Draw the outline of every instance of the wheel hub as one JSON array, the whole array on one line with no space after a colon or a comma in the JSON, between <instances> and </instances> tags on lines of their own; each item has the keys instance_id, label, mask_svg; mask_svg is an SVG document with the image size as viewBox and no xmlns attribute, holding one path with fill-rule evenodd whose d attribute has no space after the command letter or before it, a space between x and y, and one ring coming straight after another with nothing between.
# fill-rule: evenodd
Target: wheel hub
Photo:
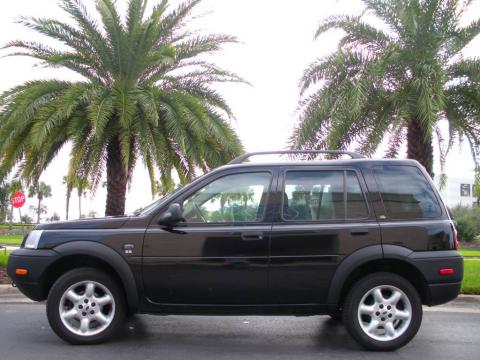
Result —
<instances>
[{"instance_id":1,"label":"wheel hub","mask_svg":"<svg viewBox=\"0 0 480 360\"><path fill-rule=\"evenodd\" d=\"M411 305L409 300L405 293L396 287L388 285L382 285L374 288L366 292L359 303L358 314L358 320L363 331L370 337L376 340L385 341L389 341L399 337L406 331L411 320Z\"/></svg>"},{"instance_id":2,"label":"wheel hub","mask_svg":"<svg viewBox=\"0 0 480 360\"><path fill-rule=\"evenodd\" d=\"M90 336L97 334L106 329L112 321L115 313L115 302L113 296L107 287L101 284L93 281L82 281L71 286L65 291L61 299L59 306L60 317L63 324L66 328L77 335Z\"/></svg>"}]
</instances>

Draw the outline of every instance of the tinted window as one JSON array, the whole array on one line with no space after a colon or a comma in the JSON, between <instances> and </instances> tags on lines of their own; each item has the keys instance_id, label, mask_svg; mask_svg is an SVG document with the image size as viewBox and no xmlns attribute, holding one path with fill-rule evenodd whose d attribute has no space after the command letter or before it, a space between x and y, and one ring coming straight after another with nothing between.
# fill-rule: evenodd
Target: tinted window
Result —
<instances>
[{"instance_id":1,"label":"tinted window","mask_svg":"<svg viewBox=\"0 0 480 360\"><path fill-rule=\"evenodd\" d=\"M293 221L311 221L334 220L343 220L347 218L362 218L367 217L368 213L358 180L355 174L350 171L291 171L286 173L283 206L283 219ZM345 201L347 198L347 207Z\"/></svg>"},{"instance_id":2,"label":"tinted window","mask_svg":"<svg viewBox=\"0 0 480 360\"><path fill-rule=\"evenodd\" d=\"M267 195L271 177L270 173L243 173L225 176L212 182L187 198L183 204L183 214L186 222L195 223L218 223L241 222L254 222L262 220Z\"/></svg>"},{"instance_id":3,"label":"tinted window","mask_svg":"<svg viewBox=\"0 0 480 360\"><path fill-rule=\"evenodd\" d=\"M441 215L441 209L431 186L423 174L418 168L411 166L377 166L375 169L375 174L381 193L382 198L388 217L395 219L405 219L434 218Z\"/></svg>"},{"instance_id":4,"label":"tinted window","mask_svg":"<svg viewBox=\"0 0 480 360\"><path fill-rule=\"evenodd\" d=\"M360 185L359 181L356 175L353 171L346 171L346 185L347 207L347 219L353 219L366 218L368 215L368 211L364 196L362 191Z\"/></svg>"}]
</instances>

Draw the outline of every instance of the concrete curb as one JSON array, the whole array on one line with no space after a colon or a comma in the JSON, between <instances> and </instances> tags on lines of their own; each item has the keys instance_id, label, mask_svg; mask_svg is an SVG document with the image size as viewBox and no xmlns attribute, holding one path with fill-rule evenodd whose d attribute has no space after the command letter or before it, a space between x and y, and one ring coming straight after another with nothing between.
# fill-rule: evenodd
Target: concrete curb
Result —
<instances>
[{"instance_id":1,"label":"concrete curb","mask_svg":"<svg viewBox=\"0 0 480 360\"><path fill-rule=\"evenodd\" d=\"M1 244L0 245L0 251L6 250L9 251L16 250L20 248L21 247L17 245Z\"/></svg>"},{"instance_id":2,"label":"concrete curb","mask_svg":"<svg viewBox=\"0 0 480 360\"><path fill-rule=\"evenodd\" d=\"M9 284L2 284L4 285L0 285L0 297L3 297L3 295L16 294L22 295L21 294L17 288L15 288Z\"/></svg>"},{"instance_id":3,"label":"concrete curb","mask_svg":"<svg viewBox=\"0 0 480 360\"><path fill-rule=\"evenodd\" d=\"M27 303L34 303L34 302L26 297L16 288L10 285L0 285L0 304L4 304Z\"/></svg>"}]
</instances>

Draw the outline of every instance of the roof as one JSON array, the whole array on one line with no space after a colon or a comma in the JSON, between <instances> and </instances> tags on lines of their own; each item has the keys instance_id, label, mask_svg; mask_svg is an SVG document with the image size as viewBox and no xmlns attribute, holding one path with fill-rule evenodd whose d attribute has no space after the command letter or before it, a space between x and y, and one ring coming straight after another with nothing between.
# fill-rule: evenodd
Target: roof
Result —
<instances>
[{"instance_id":1,"label":"roof","mask_svg":"<svg viewBox=\"0 0 480 360\"><path fill-rule=\"evenodd\" d=\"M228 164L217 168L218 170L223 169L243 168L268 167L297 166L301 167L316 166L339 166L368 167L379 165L403 165L418 166L419 163L415 160L409 159L376 159L360 158L358 159L343 159L321 160L311 160L305 161L301 160L293 161L263 162L251 162Z\"/></svg>"}]
</instances>

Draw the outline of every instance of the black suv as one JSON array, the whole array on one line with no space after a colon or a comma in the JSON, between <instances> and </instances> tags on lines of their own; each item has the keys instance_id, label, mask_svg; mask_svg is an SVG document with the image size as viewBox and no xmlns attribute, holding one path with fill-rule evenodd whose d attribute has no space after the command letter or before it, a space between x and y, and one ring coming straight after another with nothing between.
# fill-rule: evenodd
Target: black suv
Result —
<instances>
[{"instance_id":1,"label":"black suv","mask_svg":"<svg viewBox=\"0 0 480 360\"><path fill-rule=\"evenodd\" d=\"M364 347L375 350L392 350L407 344L418 331L422 318L422 304L433 306L457 298L463 275L463 259L457 251L456 231L448 212L428 175L415 160L372 160L355 153L346 153L352 159L332 159L339 151L314 151L329 154L324 161L296 161L269 163L243 163L250 156L271 152L247 154L201 177L131 216L63 222L38 225L10 257L8 271L16 286L27 296L35 301L47 300L47 313L50 326L63 339L76 345L103 342L122 325L126 315L134 313L222 315L226 314L277 315L314 315L325 314L342 319L350 334Z\"/></svg>"}]
</instances>

